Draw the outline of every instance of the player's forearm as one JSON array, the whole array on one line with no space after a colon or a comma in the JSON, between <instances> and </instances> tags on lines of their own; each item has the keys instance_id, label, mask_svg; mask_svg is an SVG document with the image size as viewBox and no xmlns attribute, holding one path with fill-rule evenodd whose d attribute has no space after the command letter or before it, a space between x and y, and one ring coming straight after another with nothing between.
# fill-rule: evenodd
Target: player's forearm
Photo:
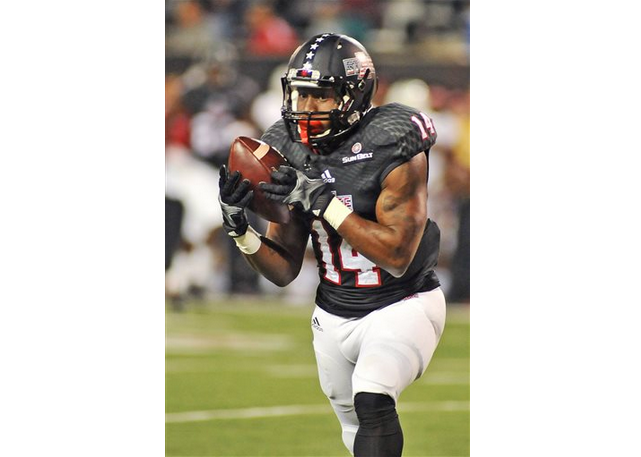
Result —
<instances>
[{"instance_id":1,"label":"player's forearm","mask_svg":"<svg viewBox=\"0 0 641 457\"><path fill-rule=\"evenodd\" d=\"M338 233L358 252L395 277L400 277L406 272L414 257L419 246L421 231L415 217L408 217L406 223L402 226L402 230L365 219L352 212L337 229Z\"/></svg>"},{"instance_id":2,"label":"player's forearm","mask_svg":"<svg viewBox=\"0 0 641 457\"><path fill-rule=\"evenodd\" d=\"M301 269L305 245L302 238L297 243L293 243L288 249L281 244L269 238L269 234L279 240L278 230L268 230L268 236L263 236L250 226L249 226L245 234L234 238L235 243L253 269L275 284L282 287L287 285L296 278ZM290 239L296 240L295 236Z\"/></svg>"},{"instance_id":3,"label":"player's forearm","mask_svg":"<svg viewBox=\"0 0 641 457\"><path fill-rule=\"evenodd\" d=\"M296 261L286 250L267 238L261 236L261 244L258 250L252 254L243 254L252 268L271 282L280 287L284 287L293 281L297 277L301 267L301 263Z\"/></svg>"}]
</instances>

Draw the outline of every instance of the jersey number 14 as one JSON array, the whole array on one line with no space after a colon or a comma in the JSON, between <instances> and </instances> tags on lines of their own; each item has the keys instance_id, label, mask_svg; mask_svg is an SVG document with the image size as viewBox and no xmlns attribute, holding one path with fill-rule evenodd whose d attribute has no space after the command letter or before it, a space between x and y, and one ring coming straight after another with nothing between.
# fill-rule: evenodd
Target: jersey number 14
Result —
<instances>
[{"instance_id":1,"label":"jersey number 14","mask_svg":"<svg viewBox=\"0 0 641 457\"><path fill-rule=\"evenodd\" d=\"M381 273L379 268L375 264L352 248L344 239L340 238L338 245L329 242L329 233L323 222L319 220L315 220L313 224L313 235L312 239L316 249L315 249L320 258L318 259L325 269L324 279L338 285L344 284L343 274L348 272L354 274L356 287L375 287L381 285Z\"/></svg>"},{"instance_id":2,"label":"jersey number 14","mask_svg":"<svg viewBox=\"0 0 641 457\"><path fill-rule=\"evenodd\" d=\"M428 136L435 136L435 129L432 121L424 112L419 112L423 122L416 116L411 116L411 121L415 123L418 127L421 132L422 139L424 140L428 138Z\"/></svg>"}]
</instances>

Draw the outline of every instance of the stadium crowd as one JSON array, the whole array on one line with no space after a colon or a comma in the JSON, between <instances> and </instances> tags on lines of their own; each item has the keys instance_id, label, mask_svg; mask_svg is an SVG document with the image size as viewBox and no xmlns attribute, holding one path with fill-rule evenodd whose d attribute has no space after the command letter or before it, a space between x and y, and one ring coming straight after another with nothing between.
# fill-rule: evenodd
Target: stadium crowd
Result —
<instances>
[{"instance_id":1,"label":"stadium crowd","mask_svg":"<svg viewBox=\"0 0 641 457\"><path fill-rule=\"evenodd\" d=\"M264 130L279 118L282 99L280 78L290 55L301 41L319 32L345 33L361 41L370 51L378 70L380 85L373 104L379 105L393 101L406 104L425 112L434 120L439 139L430 154L429 213L442 229L441 250L437 272L450 302L469 302L470 161L469 138L469 79L433 77L429 67L435 63L458 68L469 76L469 1L447 0L325 0L321 1L191 0L166 0L165 144L166 182L166 299L178 310L192 299L241 294L275 294L292 303L311 303L317 283L315 261L311 252L299 278L286 288L279 290L250 269L229 238L221 230L222 218L218 201L218 167L226 162L230 144L238 136L260 137ZM399 63L410 59L415 71L395 71ZM250 222L255 228L264 228L265 222L255 217Z\"/></svg>"}]
</instances>

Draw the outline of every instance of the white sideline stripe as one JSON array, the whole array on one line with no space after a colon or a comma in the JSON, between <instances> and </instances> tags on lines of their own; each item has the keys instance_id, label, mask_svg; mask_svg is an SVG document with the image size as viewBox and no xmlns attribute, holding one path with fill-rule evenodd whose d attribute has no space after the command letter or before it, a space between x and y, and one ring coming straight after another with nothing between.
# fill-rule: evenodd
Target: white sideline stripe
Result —
<instances>
[{"instance_id":1,"label":"white sideline stripe","mask_svg":"<svg viewBox=\"0 0 641 457\"><path fill-rule=\"evenodd\" d=\"M316 414L331 414L332 410L329 404L325 405L298 405L236 409L182 412L180 413L167 413L165 416L165 423L178 423L202 421L228 419L243 419L288 416ZM469 411L469 402L457 401L446 401L442 402L430 402L404 403L399 406L399 411L415 412L428 411Z\"/></svg>"},{"instance_id":2,"label":"white sideline stripe","mask_svg":"<svg viewBox=\"0 0 641 457\"><path fill-rule=\"evenodd\" d=\"M220 419L236 419L259 418L281 416L312 414L317 414L331 412L331 407L328 405L293 405L289 406L263 407L240 409L221 410L197 411L178 413L166 413L165 423L201 421Z\"/></svg>"}]
</instances>

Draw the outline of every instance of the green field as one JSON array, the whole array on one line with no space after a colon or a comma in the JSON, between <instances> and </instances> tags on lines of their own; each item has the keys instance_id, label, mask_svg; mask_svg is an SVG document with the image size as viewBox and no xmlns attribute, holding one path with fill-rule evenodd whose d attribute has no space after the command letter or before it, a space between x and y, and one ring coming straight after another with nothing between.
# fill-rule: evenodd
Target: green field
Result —
<instances>
[{"instance_id":1,"label":"green field","mask_svg":"<svg viewBox=\"0 0 641 457\"><path fill-rule=\"evenodd\" d=\"M165 394L166 408L165 447L167 456L350 456L341 441L339 424L319 387L311 341L310 317L311 307L283 305L267 300L234 300L223 302L192 303L179 313L166 308L166 373ZM402 393L398 407L405 438L404 456L469 456L469 307L450 305L444 335L426 374Z\"/></svg>"}]
</instances>

